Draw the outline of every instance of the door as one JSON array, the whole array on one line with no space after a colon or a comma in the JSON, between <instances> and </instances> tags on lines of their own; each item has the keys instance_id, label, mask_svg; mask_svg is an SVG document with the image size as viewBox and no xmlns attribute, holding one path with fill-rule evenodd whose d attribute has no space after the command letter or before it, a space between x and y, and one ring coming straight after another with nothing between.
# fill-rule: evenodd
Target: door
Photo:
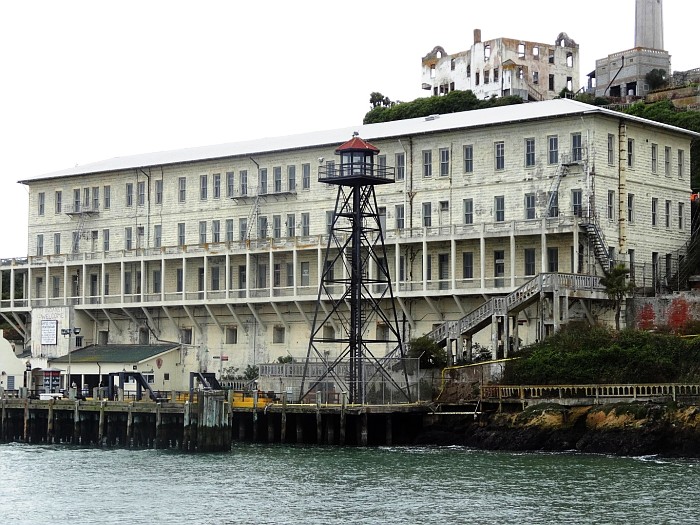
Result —
<instances>
[{"instance_id":1,"label":"door","mask_svg":"<svg viewBox=\"0 0 700 525\"><path fill-rule=\"evenodd\" d=\"M439 289L449 289L449 254L438 254L438 267Z\"/></svg>"},{"instance_id":2,"label":"door","mask_svg":"<svg viewBox=\"0 0 700 525\"><path fill-rule=\"evenodd\" d=\"M504 250L495 250L494 253L494 267L495 287L504 287L504 271L505 267L504 254Z\"/></svg>"}]
</instances>

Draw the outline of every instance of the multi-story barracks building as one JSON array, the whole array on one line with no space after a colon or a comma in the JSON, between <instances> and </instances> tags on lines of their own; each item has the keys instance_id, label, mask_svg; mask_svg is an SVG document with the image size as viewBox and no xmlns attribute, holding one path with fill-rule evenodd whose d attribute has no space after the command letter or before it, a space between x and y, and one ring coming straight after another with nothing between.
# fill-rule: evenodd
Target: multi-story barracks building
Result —
<instances>
[{"instance_id":1,"label":"multi-story barracks building","mask_svg":"<svg viewBox=\"0 0 700 525\"><path fill-rule=\"evenodd\" d=\"M395 183L377 186L376 191L397 307L405 341L426 334L446 321L458 320L493 297L505 296L540 274L602 275L602 268L617 260L637 269L636 283L653 288L671 269L673 254L688 241L690 230L690 143L697 133L569 100L554 100L268 139L116 158L19 181L29 188L28 257L4 260L0 267L11 289L3 291L0 314L21 336L33 367L64 367L68 350L105 357L110 348L138 345L140 363L163 351L173 352L172 366L148 368L159 389L187 388L187 370L218 372L224 365L238 368L276 361L279 356L306 357L326 245L335 203L336 187L318 182L318 171L340 161L334 150L356 133L379 149L376 166L394 166ZM513 320L524 345L544 336L563 319L609 317L609 310L580 300L566 301L556 318L539 301L516 313ZM487 347L496 344L492 327L473 336ZM62 337L59 330L78 328L81 333ZM387 329L379 323L370 330Z\"/></svg>"}]
</instances>

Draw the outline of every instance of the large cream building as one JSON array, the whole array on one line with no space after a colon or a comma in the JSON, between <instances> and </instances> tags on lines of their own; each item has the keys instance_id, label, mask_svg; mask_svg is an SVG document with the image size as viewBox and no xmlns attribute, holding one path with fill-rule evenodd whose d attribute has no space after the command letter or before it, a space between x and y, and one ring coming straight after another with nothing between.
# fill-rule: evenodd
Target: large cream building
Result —
<instances>
[{"instance_id":1,"label":"large cream building","mask_svg":"<svg viewBox=\"0 0 700 525\"><path fill-rule=\"evenodd\" d=\"M461 318L490 297L507 294L541 273L558 272L597 276L612 259L649 269L648 276L658 280L690 235L690 142L695 133L569 100L554 100L284 137L117 158L23 180L29 191L29 256L1 262L0 271L10 273L12 288L0 305L0 314L23 336L34 367L43 367L76 346L180 344L180 366L209 371L275 361L279 355L305 358L336 189L317 181L319 167L337 161L334 150L355 132L381 150L376 163L395 167L395 183L376 187L402 329L407 339L425 334L445 321ZM545 335L547 324L557 326L536 303L517 314L518 334L525 344ZM595 318L605 311L571 300L566 316ZM64 338L54 332L61 328L81 327L80 336ZM475 337L487 346L495 340L486 329ZM183 384L167 384L157 376L154 382L167 388L185 388Z\"/></svg>"}]
</instances>

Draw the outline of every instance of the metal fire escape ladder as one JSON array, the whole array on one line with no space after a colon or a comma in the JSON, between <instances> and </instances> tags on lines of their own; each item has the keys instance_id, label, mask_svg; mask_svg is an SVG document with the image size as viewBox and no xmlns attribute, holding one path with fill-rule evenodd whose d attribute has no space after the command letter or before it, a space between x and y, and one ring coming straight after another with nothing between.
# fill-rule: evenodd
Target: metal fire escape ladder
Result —
<instances>
[{"instance_id":1,"label":"metal fire escape ladder","mask_svg":"<svg viewBox=\"0 0 700 525\"><path fill-rule=\"evenodd\" d=\"M257 228L257 219L259 215L259 205L260 197L259 193L256 195L252 206L247 219L247 230L245 236L245 240L250 240L251 236L251 230L252 232L255 224Z\"/></svg>"},{"instance_id":2,"label":"metal fire escape ladder","mask_svg":"<svg viewBox=\"0 0 700 525\"><path fill-rule=\"evenodd\" d=\"M545 217L553 217L552 212L555 203L558 203L558 191L561 183L561 179L568 174L569 167L571 164L570 155L561 153L560 157L560 161L558 165L556 173L549 192Z\"/></svg>"},{"instance_id":3,"label":"metal fire escape ladder","mask_svg":"<svg viewBox=\"0 0 700 525\"><path fill-rule=\"evenodd\" d=\"M596 221L593 219L581 225L583 226L592 245L596 259L600 264L602 268L606 271L610 269L612 261L610 257L610 253L603 233Z\"/></svg>"}]
</instances>

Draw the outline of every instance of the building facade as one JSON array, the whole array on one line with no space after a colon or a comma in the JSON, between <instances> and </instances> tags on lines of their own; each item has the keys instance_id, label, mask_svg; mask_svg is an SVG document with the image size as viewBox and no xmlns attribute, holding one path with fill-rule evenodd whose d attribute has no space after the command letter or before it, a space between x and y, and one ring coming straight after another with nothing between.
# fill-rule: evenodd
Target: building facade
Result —
<instances>
[{"instance_id":1,"label":"building facade","mask_svg":"<svg viewBox=\"0 0 700 525\"><path fill-rule=\"evenodd\" d=\"M556 98L565 87L574 93L579 88L579 60L578 45L564 33L560 33L553 44L548 44L505 38L481 41L481 31L477 28L474 32L474 43L469 50L448 55L442 47L437 46L422 59L422 88L434 95L441 95L456 90L471 90L480 99L512 95L520 96L524 100L538 101Z\"/></svg>"},{"instance_id":2,"label":"building facade","mask_svg":"<svg viewBox=\"0 0 700 525\"><path fill-rule=\"evenodd\" d=\"M338 161L333 151L356 132L379 149L378 165L394 166L396 182L376 188L394 290L405 340L425 334L445 322L460 318L492 296L506 295L543 272L600 276L607 257L643 269L644 278L657 280L670 271L672 254L687 242L690 232L690 142L695 133L569 100L561 99L286 137L114 159L73 168L22 181L29 188L29 256L1 261L0 271L9 275L10 290L4 290L0 314L21 334L35 367L42 367L73 349L90 345L178 343L194 371L221 371L223 363L238 370L286 356L305 358L335 200L335 186L318 183L318 170ZM559 322L537 303L516 315L523 343L534 342ZM576 300L567 307L566 317L594 319L606 313ZM55 337L55 327L81 327L80 337ZM494 335L485 329L476 338L486 346L494 344ZM595 247L604 243L604 256Z\"/></svg>"}]
</instances>

